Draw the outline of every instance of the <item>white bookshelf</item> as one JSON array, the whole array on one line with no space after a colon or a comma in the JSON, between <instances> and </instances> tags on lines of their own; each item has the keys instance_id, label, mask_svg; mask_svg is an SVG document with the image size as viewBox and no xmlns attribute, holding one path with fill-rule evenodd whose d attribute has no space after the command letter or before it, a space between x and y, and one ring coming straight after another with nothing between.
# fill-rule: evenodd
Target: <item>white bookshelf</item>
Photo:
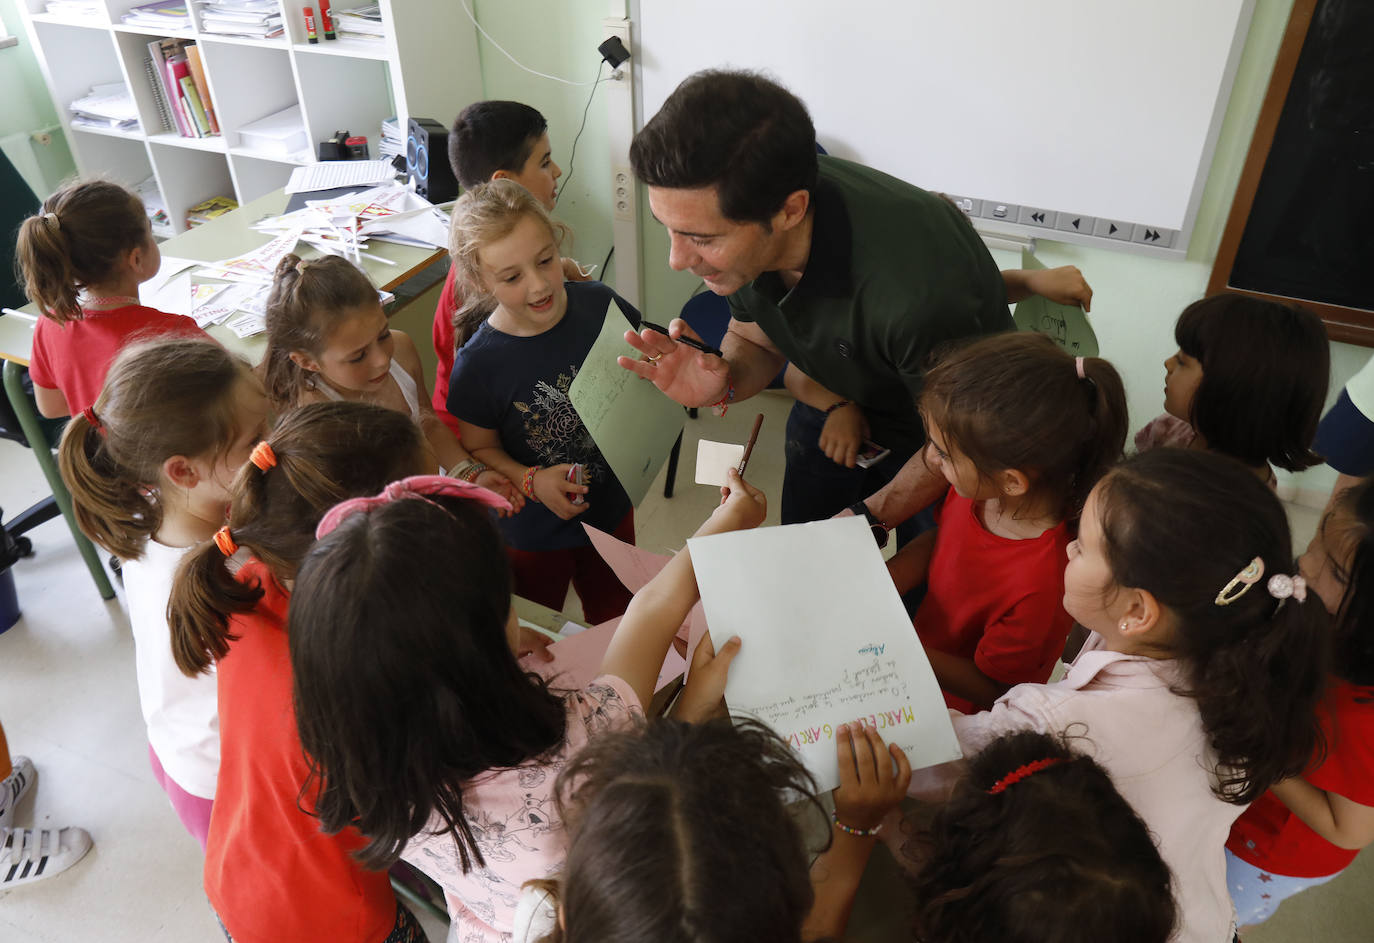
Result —
<instances>
[{"instance_id":1,"label":"white bookshelf","mask_svg":"<svg viewBox=\"0 0 1374 943\"><path fill-rule=\"evenodd\" d=\"M386 38L376 43L353 40L307 42L302 11L312 0L280 0L286 35L272 39L247 39L200 32L200 3L190 2L192 27L185 31L160 31L123 24L120 18L141 0L104 0L101 17L75 22L45 13L45 0L18 0L25 27L81 175L105 175L131 186L152 175L158 180L174 233L186 230L186 209L214 195L233 196L241 205L284 185L294 167L315 160L317 142L342 129L367 136L372 157L378 157L382 120L396 114L404 127L409 116L433 118L447 125L465 104L483 97L475 31L458 3L436 3L429 0L380 0ZM144 64L148 44L162 36L196 40L222 134L190 139L163 127ZM134 132L72 127L69 105L98 83L125 82L133 97L142 127ZM293 155L263 154L242 145L239 132L245 125L298 104L309 147ZM362 0L343 0L337 8L357 7Z\"/></svg>"}]
</instances>

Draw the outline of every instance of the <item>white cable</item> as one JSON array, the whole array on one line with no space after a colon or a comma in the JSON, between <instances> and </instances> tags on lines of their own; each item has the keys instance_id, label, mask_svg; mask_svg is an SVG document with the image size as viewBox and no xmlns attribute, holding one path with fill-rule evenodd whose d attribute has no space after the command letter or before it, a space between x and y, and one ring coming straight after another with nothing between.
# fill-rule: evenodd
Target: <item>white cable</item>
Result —
<instances>
[{"instance_id":1,"label":"white cable","mask_svg":"<svg viewBox=\"0 0 1374 943\"><path fill-rule=\"evenodd\" d=\"M581 87L595 85L597 80L589 82L575 82L560 77L537 71L526 66L518 60L495 40L481 25L476 19L468 4L468 0L459 0L460 6L481 35L513 63L522 69L534 75L572 86ZM598 76L600 73L600 66L598 66Z\"/></svg>"}]
</instances>

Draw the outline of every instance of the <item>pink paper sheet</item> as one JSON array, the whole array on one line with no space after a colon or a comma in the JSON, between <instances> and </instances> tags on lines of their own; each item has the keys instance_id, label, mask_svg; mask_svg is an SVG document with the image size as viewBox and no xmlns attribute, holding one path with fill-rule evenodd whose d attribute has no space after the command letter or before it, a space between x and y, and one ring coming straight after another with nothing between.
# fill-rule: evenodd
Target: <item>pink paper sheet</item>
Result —
<instances>
[{"instance_id":1,"label":"pink paper sheet","mask_svg":"<svg viewBox=\"0 0 1374 943\"><path fill-rule=\"evenodd\" d=\"M554 662L542 662L531 656L522 659L522 666L535 671L551 681L556 681L558 687L569 689L581 689L601 674L602 663L612 638L620 622L617 618L565 638L550 645L548 651L554 655ZM686 667L686 660L670 645L654 689L659 690L683 674Z\"/></svg>"}]
</instances>

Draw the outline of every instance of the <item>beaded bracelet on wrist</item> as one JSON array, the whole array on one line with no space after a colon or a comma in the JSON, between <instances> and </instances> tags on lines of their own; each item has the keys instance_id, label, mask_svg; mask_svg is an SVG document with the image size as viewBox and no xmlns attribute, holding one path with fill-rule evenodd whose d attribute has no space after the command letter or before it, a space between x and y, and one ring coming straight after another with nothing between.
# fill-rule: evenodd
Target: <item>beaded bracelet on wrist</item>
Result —
<instances>
[{"instance_id":1,"label":"beaded bracelet on wrist","mask_svg":"<svg viewBox=\"0 0 1374 943\"><path fill-rule=\"evenodd\" d=\"M530 466L525 473L521 486L521 490L528 498L537 502L538 500L534 493L533 486L534 477L541 469L537 466Z\"/></svg>"},{"instance_id":2,"label":"beaded bracelet on wrist","mask_svg":"<svg viewBox=\"0 0 1374 943\"><path fill-rule=\"evenodd\" d=\"M456 466L451 473L451 477L470 483L474 483L479 475L488 470L488 466L475 460L469 460Z\"/></svg>"},{"instance_id":3,"label":"beaded bracelet on wrist","mask_svg":"<svg viewBox=\"0 0 1374 943\"><path fill-rule=\"evenodd\" d=\"M848 400L839 400L824 410L824 414L828 416L838 410L853 404Z\"/></svg>"},{"instance_id":4,"label":"beaded bracelet on wrist","mask_svg":"<svg viewBox=\"0 0 1374 943\"><path fill-rule=\"evenodd\" d=\"M872 837L878 835L882 828L881 823L870 829L865 829L852 827L845 824L838 819L837 814L832 813L832 820L835 826L839 828L842 832L855 837Z\"/></svg>"}]
</instances>

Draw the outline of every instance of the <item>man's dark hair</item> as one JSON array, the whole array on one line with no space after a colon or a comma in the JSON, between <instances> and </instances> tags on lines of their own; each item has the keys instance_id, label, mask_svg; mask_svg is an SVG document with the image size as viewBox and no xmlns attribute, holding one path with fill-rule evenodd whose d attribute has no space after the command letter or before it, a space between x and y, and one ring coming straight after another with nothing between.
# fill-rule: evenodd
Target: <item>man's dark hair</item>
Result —
<instances>
[{"instance_id":1,"label":"man's dark hair","mask_svg":"<svg viewBox=\"0 0 1374 943\"><path fill-rule=\"evenodd\" d=\"M678 189L716 187L722 215L733 221L768 224L790 194L798 190L815 191L818 171L815 130L805 105L788 90L755 72L710 70L693 73L676 88L657 113L634 138L629 153L635 175L648 186Z\"/></svg>"},{"instance_id":2,"label":"man's dark hair","mask_svg":"<svg viewBox=\"0 0 1374 943\"><path fill-rule=\"evenodd\" d=\"M461 187L467 189L489 181L494 173L501 169L517 174L529 158L537 141L547 131L547 121L537 110L527 105L512 101L490 100L473 103L462 110L455 120L448 136L448 149L450 164Z\"/></svg>"}]
</instances>

